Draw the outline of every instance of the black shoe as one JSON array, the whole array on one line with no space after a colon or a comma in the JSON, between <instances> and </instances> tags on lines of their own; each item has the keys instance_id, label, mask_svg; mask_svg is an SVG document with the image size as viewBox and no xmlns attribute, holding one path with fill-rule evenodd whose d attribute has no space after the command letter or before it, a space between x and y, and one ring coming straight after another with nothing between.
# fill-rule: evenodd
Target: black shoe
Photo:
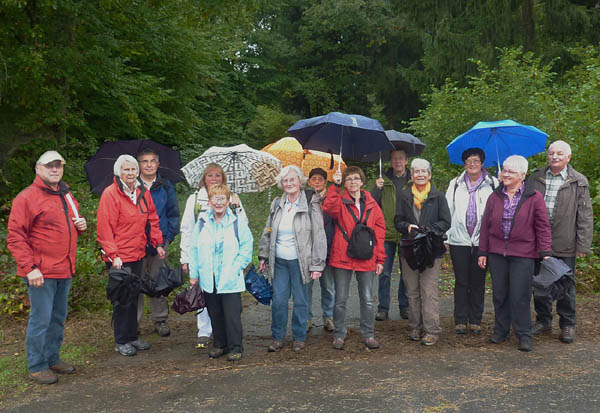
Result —
<instances>
[{"instance_id":1,"label":"black shoe","mask_svg":"<svg viewBox=\"0 0 600 413\"><path fill-rule=\"evenodd\" d=\"M561 329L560 340L565 343L569 344L572 343L575 337L575 327L573 326L568 326Z\"/></svg>"},{"instance_id":2,"label":"black shoe","mask_svg":"<svg viewBox=\"0 0 600 413\"><path fill-rule=\"evenodd\" d=\"M528 352L532 351L532 343L530 338L526 337L522 338L521 338L519 342L519 350L524 352Z\"/></svg>"},{"instance_id":3,"label":"black shoe","mask_svg":"<svg viewBox=\"0 0 600 413\"><path fill-rule=\"evenodd\" d=\"M500 335L495 333L489 338L489 342L490 342L494 344L500 344L504 342L508 337L508 335Z\"/></svg>"},{"instance_id":4,"label":"black shoe","mask_svg":"<svg viewBox=\"0 0 600 413\"><path fill-rule=\"evenodd\" d=\"M386 311L378 311L376 314L375 319L378 321L384 321L388 319L388 312Z\"/></svg>"},{"instance_id":5,"label":"black shoe","mask_svg":"<svg viewBox=\"0 0 600 413\"><path fill-rule=\"evenodd\" d=\"M409 312L408 308L401 307L400 310L400 315L401 319L405 319L405 320L409 318Z\"/></svg>"},{"instance_id":6,"label":"black shoe","mask_svg":"<svg viewBox=\"0 0 600 413\"><path fill-rule=\"evenodd\" d=\"M226 354L226 349L224 348L213 348L209 353L209 357L212 358L218 358Z\"/></svg>"},{"instance_id":7,"label":"black shoe","mask_svg":"<svg viewBox=\"0 0 600 413\"><path fill-rule=\"evenodd\" d=\"M552 326L537 322L533 328L532 330L532 334L535 335L539 335L543 333L548 333L552 331Z\"/></svg>"}]
</instances>

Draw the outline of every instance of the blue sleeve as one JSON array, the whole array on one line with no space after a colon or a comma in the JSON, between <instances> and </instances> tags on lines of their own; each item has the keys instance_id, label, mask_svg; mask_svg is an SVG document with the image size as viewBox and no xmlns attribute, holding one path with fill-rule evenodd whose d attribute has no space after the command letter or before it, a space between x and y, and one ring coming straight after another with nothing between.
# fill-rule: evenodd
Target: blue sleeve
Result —
<instances>
[{"instance_id":1,"label":"blue sleeve","mask_svg":"<svg viewBox=\"0 0 600 413\"><path fill-rule=\"evenodd\" d=\"M238 254L236 260L240 269L244 269L250 263L252 259L253 245L253 237L248 224L247 220L243 219L238 219L238 225L239 247Z\"/></svg>"},{"instance_id":2,"label":"blue sleeve","mask_svg":"<svg viewBox=\"0 0 600 413\"><path fill-rule=\"evenodd\" d=\"M167 180L167 193L166 216L168 221L167 240L172 241L179 232L179 226L180 214L177 197L175 189L170 180Z\"/></svg>"}]
</instances>

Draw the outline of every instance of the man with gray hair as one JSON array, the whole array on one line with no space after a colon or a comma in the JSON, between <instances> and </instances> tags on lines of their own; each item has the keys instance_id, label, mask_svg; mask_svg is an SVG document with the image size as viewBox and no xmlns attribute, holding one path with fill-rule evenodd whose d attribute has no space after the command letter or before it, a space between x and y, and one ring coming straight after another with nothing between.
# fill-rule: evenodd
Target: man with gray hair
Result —
<instances>
[{"instance_id":1,"label":"man with gray hair","mask_svg":"<svg viewBox=\"0 0 600 413\"><path fill-rule=\"evenodd\" d=\"M569 163L571 156L571 148L566 142L559 140L550 145L547 152L548 166L536 169L528 179L532 184L544 197L552 232L552 254L566 263L575 275L575 265L576 257L582 257L589 253L593 234L593 213L589 191L589 184L585 176L575 170ZM563 297L557 300L556 309L559 316L559 325L561 329L560 340L566 343L571 343L575 337L576 313L576 294L575 285L571 285ZM537 319L533 332L534 336L544 332L550 332L552 328L552 299L548 297L534 297Z\"/></svg>"},{"instance_id":2,"label":"man with gray hair","mask_svg":"<svg viewBox=\"0 0 600 413\"><path fill-rule=\"evenodd\" d=\"M69 374L75 371L74 367L60 360L59 354L64 332L64 325L68 308L68 296L75 269L75 261L78 235L87 228L86 220L78 214L78 205L66 184L62 180L65 159L56 151L46 151L36 162L36 176L32 184L17 195L13 202L8 224L7 245L17 264L17 274L22 277L27 286L30 303L30 313L26 335L26 345L29 377L39 384L54 384L58 379L54 373Z\"/></svg>"}]
</instances>

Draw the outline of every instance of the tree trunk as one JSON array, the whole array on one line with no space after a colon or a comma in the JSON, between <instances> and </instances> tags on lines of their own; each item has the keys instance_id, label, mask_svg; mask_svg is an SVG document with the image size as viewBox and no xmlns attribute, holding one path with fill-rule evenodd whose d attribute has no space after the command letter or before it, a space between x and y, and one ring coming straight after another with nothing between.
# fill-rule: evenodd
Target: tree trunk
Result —
<instances>
[{"instance_id":1,"label":"tree trunk","mask_svg":"<svg viewBox=\"0 0 600 413\"><path fill-rule=\"evenodd\" d=\"M534 17L534 7L533 0L524 0L522 8L522 14L524 34L524 51L532 51L534 48L534 38L535 34Z\"/></svg>"}]
</instances>

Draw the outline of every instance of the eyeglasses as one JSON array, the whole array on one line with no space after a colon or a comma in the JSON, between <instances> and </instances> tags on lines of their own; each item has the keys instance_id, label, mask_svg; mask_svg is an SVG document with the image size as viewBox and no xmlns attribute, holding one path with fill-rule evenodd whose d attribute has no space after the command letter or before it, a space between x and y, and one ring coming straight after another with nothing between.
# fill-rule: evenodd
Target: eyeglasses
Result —
<instances>
[{"instance_id":1,"label":"eyeglasses","mask_svg":"<svg viewBox=\"0 0 600 413\"><path fill-rule=\"evenodd\" d=\"M467 165L477 165L481 164L481 161L477 159L473 159L475 160L466 160L465 163Z\"/></svg>"},{"instance_id":2,"label":"eyeglasses","mask_svg":"<svg viewBox=\"0 0 600 413\"><path fill-rule=\"evenodd\" d=\"M349 182L355 182L362 181L360 177L349 177L344 181Z\"/></svg>"},{"instance_id":3,"label":"eyeglasses","mask_svg":"<svg viewBox=\"0 0 600 413\"><path fill-rule=\"evenodd\" d=\"M506 169L502 169L502 174L507 175L516 175L520 172L508 170Z\"/></svg>"},{"instance_id":4,"label":"eyeglasses","mask_svg":"<svg viewBox=\"0 0 600 413\"><path fill-rule=\"evenodd\" d=\"M149 160L143 160L138 162L141 164L151 164L153 165L158 163L159 162L155 159L151 159Z\"/></svg>"},{"instance_id":5,"label":"eyeglasses","mask_svg":"<svg viewBox=\"0 0 600 413\"><path fill-rule=\"evenodd\" d=\"M223 204L227 203L228 200L226 196L214 196L209 200L214 204Z\"/></svg>"}]
</instances>

